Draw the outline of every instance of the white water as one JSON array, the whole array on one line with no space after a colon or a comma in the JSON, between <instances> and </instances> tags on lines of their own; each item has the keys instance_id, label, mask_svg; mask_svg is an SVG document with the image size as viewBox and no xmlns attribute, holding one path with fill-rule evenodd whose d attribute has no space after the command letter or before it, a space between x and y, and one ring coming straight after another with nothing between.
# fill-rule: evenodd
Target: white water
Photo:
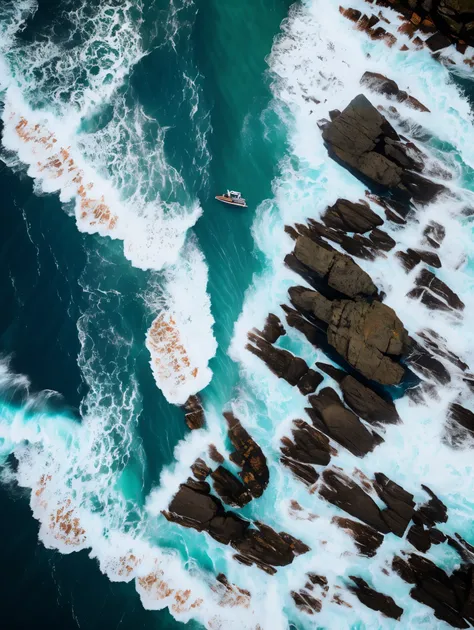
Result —
<instances>
[{"instance_id":1,"label":"white water","mask_svg":"<svg viewBox=\"0 0 474 630\"><path fill-rule=\"evenodd\" d=\"M234 338L232 356L241 363L242 391L232 407L260 445L270 462L271 482L263 497L249 506L248 514L304 540L313 550L271 578L255 568L244 568L231 559L231 552L205 535L168 526L159 515L188 473L194 458L204 455L210 441L225 454L223 423L216 410L207 409L208 430L190 434L175 450L175 464L163 472L159 487L142 506L131 499L127 479L114 485L118 471L111 463L125 454L121 472L133 447L133 428L140 402L135 381L119 392L115 375L94 388L103 365L91 360L88 317L81 318L78 326L82 347L79 364L92 391L84 406L82 426L66 418L14 409L5 405L1 411L0 433L2 452L14 451L20 462L18 476L21 485L32 489L32 509L41 523L40 537L44 544L65 553L87 547L111 580L135 581L145 608L168 608L182 622L194 617L210 628L286 628L290 619L302 627L386 629L398 625L371 612L344 590L340 593L351 609L329 602L346 575L363 575L376 589L389 594L406 610L398 627L441 630L447 626L408 596L409 587L398 578L381 571L399 549L411 549L407 542L388 535L376 557L369 561L358 556L351 538L330 522L336 511L297 481L279 463L279 440L289 432L292 419L304 416L305 397L285 383L277 380L258 359L244 350L247 332L254 326L261 326L268 312L280 312L278 305L287 300L287 287L305 282L282 265L283 257L293 247L283 225L318 216L341 195L353 200L364 197L364 186L328 158L315 122L331 109L344 107L360 91L359 80L365 69L385 73L431 109L431 115L397 105L400 113L450 144L466 166L474 166L474 140L468 104L449 81L449 73L424 51L405 54L369 41L326 2L312 0L288 19L268 61L274 76L275 108L287 111L292 156L282 166L282 176L274 182L274 197L259 208L253 235L267 262L266 270L249 292ZM450 185L461 200L447 199L417 210L417 220L402 228L383 226L397 241L397 248L384 259L357 262L371 274L412 335L428 325L446 338L448 347L473 365L473 335L469 314L472 308L471 233L457 212L471 197L461 189L473 186L458 162L445 158L455 177ZM356 467L369 477L381 470L422 502L427 499L420 487L424 482L448 504L450 518L443 531L470 536L474 477L470 450L452 452L441 440L447 406L460 392L468 406L467 394L454 367L446 363L453 377L450 387L438 388L439 399L416 405L405 398L396 404L404 424L385 429L385 443L362 460L342 450L331 462L349 473ZM204 298L207 279L203 259L193 245L166 274L162 300L155 306L178 318L191 365L207 362L214 347L208 301ZM394 256L396 250L419 244L424 227L431 217L443 223L448 233L439 253L444 267L436 271L466 302L465 316L458 318L431 311L405 297L417 272L407 276ZM323 611L312 619L296 610L288 593L304 586L307 571L324 573L330 582L330 595L323 601ZM224 570L230 580L253 593L248 608L220 605L222 594L211 589L213 578L197 568L210 555L215 571ZM293 330L288 330L292 349L310 363L326 359ZM159 549L154 540L168 536L194 560L185 566L180 554ZM458 559L442 545L427 554L451 570ZM182 403L191 390L179 391L157 379L168 399ZM65 535L59 526L69 509L77 534ZM0 372L3 385L25 383L4 367ZM389 104L383 96L367 93L373 104ZM132 510L137 513L130 532L124 522ZM114 400L108 411L96 403L110 396ZM125 354L131 341L124 338L118 345ZM323 103L306 102L303 95L313 95ZM295 512L290 503L295 498L304 509ZM435 155L437 149L426 145L421 148ZM60 509L59 524L49 525ZM323 385L338 387L327 377ZM204 368L202 386L210 375ZM119 408L122 422L115 425ZM200 348L205 334L205 354Z\"/></svg>"}]
</instances>

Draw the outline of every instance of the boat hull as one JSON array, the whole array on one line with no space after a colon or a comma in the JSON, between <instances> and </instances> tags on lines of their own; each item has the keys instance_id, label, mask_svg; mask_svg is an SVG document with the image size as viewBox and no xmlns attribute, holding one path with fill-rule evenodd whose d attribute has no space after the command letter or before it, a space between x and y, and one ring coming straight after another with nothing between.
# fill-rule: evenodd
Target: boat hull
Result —
<instances>
[{"instance_id":1,"label":"boat hull","mask_svg":"<svg viewBox=\"0 0 474 630\"><path fill-rule=\"evenodd\" d=\"M248 207L246 203L239 203L235 201L233 201L226 197L222 196L216 196L215 199L225 204L240 208L246 208Z\"/></svg>"}]
</instances>

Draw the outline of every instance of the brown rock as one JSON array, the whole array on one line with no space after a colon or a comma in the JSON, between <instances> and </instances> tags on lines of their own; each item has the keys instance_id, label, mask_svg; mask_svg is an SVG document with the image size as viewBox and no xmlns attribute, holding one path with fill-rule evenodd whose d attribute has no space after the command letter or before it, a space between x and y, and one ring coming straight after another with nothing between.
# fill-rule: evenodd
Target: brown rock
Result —
<instances>
[{"instance_id":1,"label":"brown rock","mask_svg":"<svg viewBox=\"0 0 474 630\"><path fill-rule=\"evenodd\" d=\"M185 412L185 420L188 427L192 430L203 428L205 424L205 419L204 412L199 395L194 395L189 397L184 406Z\"/></svg>"},{"instance_id":2,"label":"brown rock","mask_svg":"<svg viewBox=\"0 0 474 630\"><path fill-rule=\"evenodd\" d=\"M353 583L354 581L355 586L349 586L349 588L364 605L373 610L381 612L385 616L394 619L399 620L404 610L396 604L392 597L381 593L369 587L369 586L362 578L354 576L349 576Z\"/></svg>"},{"instance_id":3,"label":"brown rock","mask_svg":"<svg viewBox=\"0 0 474 630\"><path fill-rule=\"evenodd\" d=\"M338 199L334 205L328 208L322 218L325 224L329 227L350 232L364 233L382 225L384 221L365 204L361 203L354 203L344 199Z\"/></svg>"},{"instance_id":4,"label":"brown rock","mask_svg":"<svg viewBox=\"0 0 474 630\"><path fill-rule=\"evenodd\" d=\"M341 528L347 531L354 539L356 545L361 554L371 558L376 555L378 549L384 540L384 536L373 528L363 523L346 518L336 516L331 520Z\"/></svg>"}]
</instances>

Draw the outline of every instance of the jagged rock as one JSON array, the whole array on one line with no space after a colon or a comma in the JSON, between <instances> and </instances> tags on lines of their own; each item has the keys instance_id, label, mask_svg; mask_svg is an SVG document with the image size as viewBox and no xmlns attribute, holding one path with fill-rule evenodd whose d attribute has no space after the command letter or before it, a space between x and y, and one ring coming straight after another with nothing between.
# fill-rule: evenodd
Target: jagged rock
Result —
<instances>
[{"instance_id":1,"label":"jagged rock","mask_svg":"<svg viewBox=\"0 0 474 630\"><path fill-rule=\"evenodd\" d=\"M292 591L291 594L297 608L306 613L312 615L316 612L320 612L322 608L322 603L314 597L304 589L299 590L301 591Z\"/></svg>"},{"instance_id":2,"label":"jagged rock","mask_svg":"<svg viewBox=\"0 0 474 630\"><path fill-rule=\"evenodd\" d=\"M323 377L317 372L311 369L309 369L307 373L301 378L297 385L298 388L304 396L315 392L320 383L323 381Z\"/></svg>"},{"instance_id":3,"label":"jagged rock","mask_svg":"<svg viewBox=\"0 0 474 630\"><path fill-rule=\"evenodd\" d=\"M447 310L451 309L458 310L463 310L465 306L456 293L449 288L445 283L438 278L431 272L424 268L420 273L416 280L417 287L410 291L407 296L418 299L430 309L439 310Z\"/></svg>"},{"instance_id":4,"label":"jagged rock","mask_svg":"<svg viewBox=\"0 0 474 630\"><path fill-rule=\"evenodd\" d=\"M365 386L348 374L341 380L340 385L343 395L344 402L360 417L372 424L393 424L398 423L400 419L392 400L385 400L371 389Z\"/></svg>"},{"instance_id":5,"label":"jagged rock","mask_svg":"<svg viewBox=\"0 0 474 630\"><path fill-rule=\"evenodd\" d=\"M193 395L189 397L184 406L185 412L185 420L188 427L192 430L203 428L205 424L205 417L203 408L201 402L199 395Z\"/></svg>"},{"instance_id":6,"label":"jagged rock","mask_svg":"<svg viewBox=\"0 0 474 630\"><path fill-rule=\"evenodd\" d=\"M219 452L213 443L212 445L211 443L208 450L210 459L215 462L220 464L224 463L225 459L224 458Z\"/></svg>"},{"instance_id":7,"label":"jagged rock","mask_svg":"<svg viewBox=\"0 0 474 630\"><path fill-rule=\"evenodd\" d=\"M268 484L269 480L269 470L267 464L266 458L261 448L243 427L238 419L231 412L225 412L224 415L228 425L228 432L229 438L235 450L230 456L230 459L242 469L239 475L253 498L258 498L262 495Z\"/></svg>"},{"instance_id":8,"label":"jagged rock","mask_svg":"<svg viewBox=\"0 0 474 630\"><path fill-rule=\"evenodd\" d=\"M329 323L331 318L332 306L332 302L316 291L306 289L300 286L291 287L288 291L291 302L298 310L304 313L309 313L313 315L318 319L325 323Z\"/></svg>"},{"instance_id":9,"label":"jagged rock","mask_svg":"<svg viewBox=\"0 0 474 630\"><path fill-rule=\"evenodd\" d=\"M196 482L190 485L189 481L182 485L170 503L168 511L162 512L169 521L200 531L206 531L218 541L224 544L230 544L239 554L236 559L249 565L254 564L269 573L276 573L275 566L285 566L291 563L295 556L310 551L308 546L284 532L278 533L271 528L258 522L255 523L256 528L250 528L251 524L232 512L225 512L220 501L209 494L209 485Z\"/></svg>"},{"instance_id":10,"label":"jagged rock","mask_svg":"<svg viewBox=\"0 0 474 630\"><path fill-rule=\"evenodd\" d=\"M294 476L301 480L304 483L309 486L312 486L318 480L319 476L318 474L312 466L308 464L305 464L285 456L282 456L280 459L281 463L290 469Z\"/></svg>"},{"instance_id":11,"label":"jagged rock","mask_svg":"<svg viewBox=\"0 0 474 630\"><path fill-rule=\"evenodd\" d=\"M200 481L204 481L208 477L211 472L211 470L204 461L198 457L191 467L191 469L195 477Z\"/></svg>"},{"instance_id":12,"label":"jagged rock","mask_svg":"<svg viewBox=\"0 0 474 630\"><path fill-rule=\"evenodd\" d=\"M373 243L374 247L385 252L388 252L396 246L396 241L385 232L377 228L370 232L369 237L370 241Z\"/></svg>"},{"instance_id":13,"label":"jagged rock","mask_svg":"<svg viewBox=\"0 0 474 630\"><path fill-rule=\"evenodd\" d=\"M362 604L373 610L381 612L385 616L394 619L399 620L404 610L396 604L392 597L381 593L371 588L362 578L354 576L350 576L350 579L354 582L355 586L349 586L349 590L354 593Z\"/></svg>"},{"instance_id":14,"label":"jagged rock","mask_svg":"<svg viewBox=\"0 0 474 630\"><path fill-rule=\"evenodd\" d=\"M470 367L456 355L446 347L446 340L433 330L427 328L427 330L420 332L419 335L426 347L435 353L449 361L460 369L465 371Z\"/></svg>"},{"instance_id":15,"label":"jagged rock","mask_svg":"<svg viewBox=\"0 0 474 630\"><path fill-rule=\"evenodd\" d=\"M245 348L261 359L278 378L283 378L291 385L296 385L302 377L307 373L309 369L306 363L303 359L296 357L287 350L276 348L264 339L253 333L248 333L248 338L250 342Z\"/></svg>"},{"instance_id":16,"label":"jagged rock","mask_svg":"<svg viewBox=\"0 0 474 630\"><path fill-rule=\"evenodd\" d=\"M376 473L374 487L378 495L386 504L388 508L383 510L381 514L382 518L393 533L398 536L402 537L413 515L415 503L413 499L413 495L404 490L402 487L389 479L383 473Z\"/></svg>"},{"instance_id":17,"label":"jagged rock","mask_svg":"<svg viewBox=\"0 0 474 630\"><path fill-rule=\"evenodd\" d=\"M302 263L321 278L326 279L328 286L349 297L360 295L372 296L378 291L369 275L360 268L349 256L326 249L309 238L301 235L296 242L294 254L298 261Z\"/></svg>"},{"instance_id":18,"label":"jagged rock","mask_svg":"<svg viewBox=\"0 0 474 630\"><path fill-rule=\"evenodd\" d=\"M316 427L357 456L362 457L372 450L384 440L378 435L368 430L354 413L345 408L335 391L330 388L324 388L318 395L314 395L309 398L312 408L305 409Z\"/></svg>"},{"instance_id":19,"label":"jagged rock","mask_svg":"<svg viewBox=\"0 0 474 630\"><path fill-rule=\"evenodd\" d=\"M448 423L448 427L450 431L450 438L453 446L463 446L466 441L471 442L474 437L474 413L460 404L455 403L450 405L449 410Z\"/></svg>"},{"instance_id":20,"label":"jagged rock","mask_svg":"<svg viewBox=\"0 0 474 630\"><path fill-rule=\"evenodd\" d=\"M411 272L417 264L418 265L421 261L421 259L417 252L410 248L406 252L400 251L396 253L397 258L400 260L403 266L407 272Z\"/></svg>"},{"instance_id":21,"label":"jagged rock","mask_svg":"<svg viewBox=\"0 0 474 630\"><path fill-rule=\"evenodd\" d=\"M316 362L316 366L340 384L345 377L347 375L345 371L335 367L335 366L321 362Z\"/></svg>"},{"instance_id":22,"label":"jagged rock","mask_svg":"<svg viewBox=\"0 0 474 630\"><path fill-rule=\"evenodd\" d=\"M419 551L426 553L430 549L431 545L431 540L429 530L424 529L424 527L419 525L414 524L409 530L407 536L407 540Z\"/></svg>"},{"instance_id":23,"label":"jagged rock","mask_svg":"<svg viewBox=\"0 0 474 630\"><path fill-rule=\"evenodd\" d=\"M395 556L392 567L406 582L416 585L410 591L411 598L433 609L436 617L456 628L470 628L466 620L473 621L470 595L473 593L472 566L467 570L462 568L449 576L430 560L415 554L410 554L407 560Z\"/></svg>"},{"instance_id":24,"label":"jagged rock","mask_svg":"<svg viewBox=\"0 0 474 630\"><path fill-rule=\"evenodd\" d=\"M323 482L319 490L320 495L329 502L343 510L352 516L360 520L383 534L389 533L390 529L382 518L381 512L376 504L373 500L362 488L341 472L335 470L327 469L322 474Z\"/></svg>"},{"instance_id":25,"label":"jagged rock","mask_svg":"<svg viewBox=\"0 0 474 630\"><path fill-rule=\"evenodd\" d=\"M440 224L431 220L427 225L423 233L426 239L431 246L435 248L439 248L445 238L446 232L445 228Z\"/></svg>"},{"instance_id":26,"label":"jagged rock","mask_svg":"<svg viewBox=\"0 0 474 630\"><path fill-rule=\"evenodd\" d=\"M281 453L287 457L302 463L326 466L330 462L331 456L331 450L330 443L327 437L302 420L294 420L293 425L292 434L293 442L287 436L282 439Z\"/></svg>"},{"instance_id":27,"label":"jagged rock","mask_svg":"<svg viewBox=\"0 0 474 630\"><path fill-rule=\"evenodd\" d=\"M426 264L435 268L441 268L442 265L438 255L436 253L425 250L416 249L415 252L417 254L421 261L425 262Z\"/></svg>"},{"instance_id":28,"label":"jagged rock","mask_svg":"<svg viewBox=\"0 0 474 630\"><path fill-rule=\"evenodd\" d=\"M405 359L406 363L427 378L431 380L432 379L444 385L449 383L451 379L449 372L443 364L438 360L425 348L413 339L410 337L410 344L411 348Z\"/></svg>"},{"instance_id":29,"label":"jagged rock","mask_svg":"<svg viewBox=\"0 0 474 630\"><path fill-rule=\"evenodd\" d=\"M411 156L409 147L401 142L400 138L391 125L364 95L357 95L335 120L325 125L321 132L330 156L349 169L363 181L380 188L392 191L407 198L412 197L420 201L428 201L444 190L444 186L434 183L407 168L420 170L421 166L418 161Z\"/></svg>"},{"instance_id":30,"label":"jagged rock","mask_svg":"<svg viewBox=\"0 0 474 630\"><path fill-rule=\"evenodd\" d=\"M427 45L431 51L435 52L448 47L453 43L450 38L440 33L435 33L426 40Z\"/></svg>"},{"instance_id":31,"label":"jagged rock","mask_svg":"<svg viewBox=\"0 0 474 630\"><path fill-rule=\"evenodd\" d=\"M263 332L257 331L259 335L267 341L272 344L276 342L280 337L285 335L286 331L278 317L272 313L270 313L267 318Z\"/></svg>"},{"instance_id":32,"label":"jagged rock","mask_svg":"<svg viewBox=\"0 0 474 630\"><path fill-rule=\"evenodd\" d=\"M369 89L386 95L396 97L399 102L405 102L413 108L423 112L429 112L430 110L415 98L400 90L396 82L381 74L366 71L361 79L361 84L366 85Z\"/></svg>"},{"instance_id":33,"label":"jagged rock","mask_svg":"<svg viewBox=\"0 0 474 630\"><path fill-rule=\"evenodd\" d=\"M335 523L341 528L348 532L352 536L357 547L361 554L370 557L374 557L376 554L378 549L384 540L384 536L371 527L362 523L347 518L335 516L331 521Z\"/></svg>"},{"instance_id":34,"label":"jagged rock","mask_svg":"<svg viewBox=\"0 0 474 630\"><path fill-rule=\"evenodd\" d=\"M242 556L249 562L253 563L260 568L270 573L275 573L274 567L285 566L291 564L295 556L305 553L311 549L300 541L283 532L278 533L271 528L261 523L255 522L256 529L248 529L243 539L231 542L233 548L238 552L238 556L233 556L239 560Z\"/></svg>"},{"instance_id":35,"label":"jagged rock","mask_svg":"<svg viewBox=\"0 0 474 630\"><path fill-rule=\"evenodd\" d=\"M354 203L344 199L338 199L334 205L328 208L322 218L325 224L329 227L349 232L365 233L382 225L384 221L366 205L362 203Z\"/></svg>"},{"instance_id":36,"label":"jagged rock","mask_svg":"<svg viewBox=\"0 0 474 630\"><path fill-rule=\"evenodd\" d=\"M220 466L210 474L214 484L214 490L225 503L234 507L243 507L252 500L252 496L243 483L229 471L221 466Z\"/></svg>"},{"instance_id":37,"label":"jagged rock","mask_svg":"<svg viewBox=\"0 0 474 630\"><path fill-rule=\"evenodd\" d=\"M431 528L438 523L444 523L448 521L447 508L441 500L426 486L422 485L423 490L430 496L429 501L417 509L414 514L413 519L416 524L425 526Z\"/></svg>"},{"instance_id":38,"label":"jagged rock","mask_svg":"<svg viewBox=\"0 0 474 630\"><path fill-rule=\"evenodd\" d=\"M367 303L343 300L333 302L331 321L328 328L328 341L349 363L367 378L378 382L384 385L398 384L404 376L404 368L389 357L398 356L404 352L408 342L408 334L392 308L378 302Z\"/></svg>"}]
</instances>

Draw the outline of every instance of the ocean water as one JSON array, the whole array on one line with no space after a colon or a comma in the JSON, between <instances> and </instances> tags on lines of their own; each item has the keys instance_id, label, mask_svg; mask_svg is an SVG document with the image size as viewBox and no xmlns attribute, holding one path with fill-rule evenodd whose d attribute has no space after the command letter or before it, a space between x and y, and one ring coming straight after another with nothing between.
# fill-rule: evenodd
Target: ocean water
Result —
<instances>
[{"instance_id":1,"label":"ocean water","mask_svg":"<svg viewBox=\"0 0 474 630\"><path fill-rule=\"evenodd\" d=\"M269 311L278 312L295 277L282 263L291 246L283 225L318 216L338 197L363 198L364 187L327 157L316 121L363 91L358 82L365 69L385 73L429 107L429 115L398 106L414 137L432 161L439 160L452 174L453 196L421 209L405 229L390 229L399 249L417 245L426 222L441 218L447 232L442 252L443 268L435 272L462 297L468 314L474 303L471 224L458 210L473 203L474 134L472 124L472 80L459 58L449 71L425 51L403 52L369 40L340 15L336 4L314 0L292 3L288 0L62 0L4 0L0 4L0 89L3 135L0 175L3 198L0 237L0 378L1 550L8 577L2 593L2 624L7 628L175 628L179 626L219 628L392 628L395 623L372 614L347 593L351 610L328 602L314 620L297 611L289 593L305 585L305 572L325 570L332 588L357 571L404 607L403 628L441 629L447 626L408 596L408 585L382 572L386 562L408 542L387 539L372 562L355 555L353 541L330 522L335 510L291 477L279 463L279 441L303 410L306 400L244 349L247 330L262 324ZM241 512L301 538L313 549L273 577L235 563L231 551L202 534L167 523L160 513L210 442L228 453L222 409L232 407L269 459L271 482L263 497ZM471 450L453 453L441 440L447 406L460 392L469 407L469 394L452 365L452 385L438 390L439 397L416 404L402 397L396 405L405 423L386 429L385 443L361 461L341 449L333 464L368 474L381 470L423 501L421 482L430 486L450 507L446 533L458 532L473 543L472 518L474 502ZM469 318L454 318L404 298L413 282L391 255L361 264L380 286L412 335L428 322L468 364L474 364L473 330ZM248 608L224 606L211 586L218 571L253 595ZM190 434L179 405L198 390L202 393L209 428ZM243 191L250 205L245 213L221 206L212 198L228 186ZM310 363L326 359L291 329L283 344ZM429 554L449 571L459 560L444 544ZM389 106L384 96L371 94L373 104ZM293 499L304 508L299 515L290 508ZM365 7L363 0L352 0L351 6Z\"/></svg>"}]
</instances>

